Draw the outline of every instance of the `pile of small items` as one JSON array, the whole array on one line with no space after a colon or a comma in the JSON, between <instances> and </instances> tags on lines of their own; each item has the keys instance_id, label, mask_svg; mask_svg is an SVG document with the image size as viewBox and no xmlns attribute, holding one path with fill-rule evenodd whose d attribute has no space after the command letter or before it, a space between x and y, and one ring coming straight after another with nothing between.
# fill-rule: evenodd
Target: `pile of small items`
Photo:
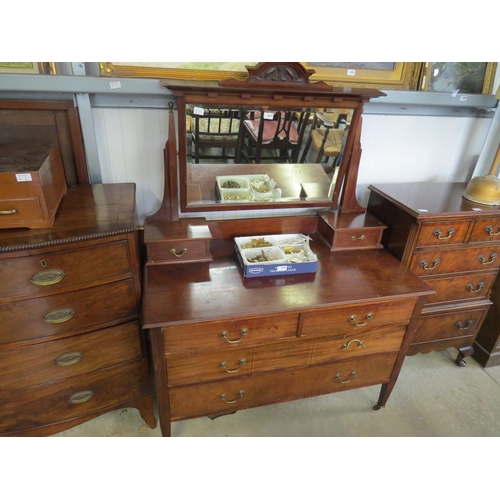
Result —
<instances>
[{"instance_id":1,"label":"pile of small items","mask_svg":"<svg viewBox=\"0 0 500 500\"><path fill-rule=\"evenodd\" d=\"M266 202L279 201L281 198L281 190L276 187L276 182L267 175L263 174L257 174L253 175L220 176L216 177L216 190L221 203L248 202Z\"/></svg>"}]
</instances>

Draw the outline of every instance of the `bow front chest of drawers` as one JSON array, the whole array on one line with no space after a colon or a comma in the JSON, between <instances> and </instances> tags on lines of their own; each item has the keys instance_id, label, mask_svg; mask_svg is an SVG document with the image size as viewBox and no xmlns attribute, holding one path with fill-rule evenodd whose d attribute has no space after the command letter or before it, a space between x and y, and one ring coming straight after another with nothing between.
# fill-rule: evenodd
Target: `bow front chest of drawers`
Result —
<instances>
[{"instance_id":1,"label":"bow front chest of drawers","mask_svg":"<svg viewBox=\"0 0 500 500\"><path fill-rule=\"evenodd\" d=\"M472 203L461 196L467 187L467 183L427 183L423 184L398 184L369 186L371 191L367 210L387 226L382 239L384 246L437 292L425 305L414 336L408 351L409 355L454 347L459 350L457 364L465 366L464 356L473 354L474 350L485 350L479 345L473 346L491 304L490 295L500 264L500 208Z\"/></svg>"},{"instance_id":2,"label":"bow front chest of drawers","mask_svg":"<svg viewBox=\"0 0 500 500\"><path fill-rule=\"evenodd\" d=\"M135 184L98 185L82 185L69 189L61 204L51 229L0 229L0 395L0 435L44 436L54 434L111 410L130 407L137 408L149 426L156 427L145 346L139 323L141 292L135 206Z\"/></svg>"}]
</instances>

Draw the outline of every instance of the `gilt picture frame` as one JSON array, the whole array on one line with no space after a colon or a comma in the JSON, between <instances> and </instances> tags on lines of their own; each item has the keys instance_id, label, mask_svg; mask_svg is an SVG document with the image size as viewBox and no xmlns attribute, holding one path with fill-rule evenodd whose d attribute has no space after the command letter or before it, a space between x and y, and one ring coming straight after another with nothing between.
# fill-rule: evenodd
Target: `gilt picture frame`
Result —
<instances>
[{"instance_id":1,"label":"gilt picture frame","mask_svg":"<svg viewBox=\"0 0 500 500\"><path fill-rule=\"evenodd\" d=\"M497 66L497 62L425 62L424 65L419 85L419 90L436 92L447 92L451 93L455 92L463 94L492 94L494 79Z\"/></svg>"},{"instance_id":2,"label":"gilt picture frame","mask_svg":"<svg viewBox=\"0 0 500 500\"><path fill-rule=\"evenodd\" d=\"M0 73L32 74L56 74L56 68L54 62L0 62Z\"/></svg>"}]
</instances>

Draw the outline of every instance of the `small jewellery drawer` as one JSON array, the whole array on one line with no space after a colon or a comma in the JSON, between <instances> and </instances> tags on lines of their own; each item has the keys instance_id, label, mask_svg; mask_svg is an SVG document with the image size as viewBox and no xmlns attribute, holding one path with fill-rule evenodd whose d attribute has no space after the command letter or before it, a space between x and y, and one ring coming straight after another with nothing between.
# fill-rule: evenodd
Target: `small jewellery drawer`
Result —
<instances>
[{"instance_id":1,"label":"small jewellery drawer","mask_svg":"<svg viewBox=\"0 0 500 500\"><path fill-rule=\"evenodd\" d=\"M338 363L318 365L309 367L240 377L235 377L222 381L171 388L169 392L170 399L171 417L174 420L205 415L214 415L262 405L283 402L310 396L325 394L358 387L388 382L398 353L390 353L356 358Z\"/></svg>"},{"instance_id":2,"label":"small jewellery drawer","mask_svg":"<svg viewBox=\"0 0 500 500\"><path fill-rule=\"evenodd\" d=\"M344 231L335 231L334 235L332 249L340 248L346 248L351 249L371 247L375 247L379 246L383 231L383 228L361 228L356 230Z\"/></svg>"},{"instance_id":3,"label":"small jewellery drawer","mask_svg":"<svg viewBox=\"0 0 500 500\"><path fill-rule=\"evenodd\" d=\"M111 326L115 322L135 319L137 315L137 310L133 280L131 279L115 283L72 292L33 299L29 299L0 305L0 344L15 342L81 333L97 327Z\"/></svg>"},{"instance_id":4,"label":"small jewellery drawer","mask_svg":"<svg viewBox=\"0 0 500 500\"><path fill-rule=\"evenodd\" d=\"M138 360L56 382L15 390L0 390L0 433L19 432L60 421L76 418L105 409L146 394L147 366L143 360Z\"/></svg>"},{"instance_id":5,"label":"small jewellery drawer","mask_svg":"<svg viewBox=\"0 0 500 500\"><path fill-rule=\"evenodd\" d=\"M434 295L429 296L427 303L437 303L464 300L473 300L487 296L497 273L490 273L488 274L479 274L463 276L435 278L423 278L426 283L438 293Z\"/></svg>"},{"instance_id":6,"label":"small jewellery drawer","mask_svg":"<svg viewBox=\"0 0 500 500\"><path fill-rule=\"evenodd\" d=\"M498 269L500 265L500 246L496 247L474 248L451 250L440 250L418 253L414 254L412 258L409 266L412 271L419 276L464 272L467 271L481 271L491 269Z\"/></svg>"},{"instance_id":7,"label":"small jewellery drawer","mask_svg":"<svg viewBox=\"0 0 500 500\"><path fill-rule=\"evenodd\" d=\"M494 218L490 219L477 219L474 225L469 239L469 243L481 242L496 241L500 241L500 218Z\"/></svg>"},{"instance_id":8,"label":"small jewellery drawer","mask_svg":"<svg viewBox=\"0 0 500 500\"><path fill-rule=\"evenodd\" d=\"M416 247L429 246L446 245L459 244L464 243L470 226L472 222L471 220L447 221L435 221L423 223L417 238Z\"/></svg>"},{"instance_id":9,"label":"small jewellery drawer","mask_svg":"<svg viewBox=\"0 0 500 500\"><path fill-rule=\"evenodd\" d=\"M48 253L35 256L23 257L0 261L0 298L15 297L45 293L54 290L116 277L125 275L130 273L130 264L126 240L114 243L69 251Z\"/></svg>"},{"instance_id":10,"label":"small jewellery drawer","mask_svg":"<svg viewBox=\"0 0 500 500\"><path fill-rule=\"evenodd\" d=\"M314 348L311 363L318 363L327 362L378 353L398 351L402 343L403 338L406 331L406 327L395 328L394 326L390 325L383 328L365 332L358 335L354 334L345 335L344 337L332 339L326 338L316 339L314 342Z\"/></svg>"},{"instance_id":11,"label":"small jewellery drawer","mask_svg":"<svg viewBox=\"0 0 500 500\"><path fill-rule=\"evenodd\" d=\"M415 299L405 299L371 304L367 304L326 309L307 312L301 315L302 328L300 332L304 336L313 335L327 335L349 333L357 332L372 329L383 325L395 323L409 323L415 303Z\"/></svg>"},{"instance_id":12,"label":"small jewellery drawer","mask_svg":"<svg viewBox=\"0 0 500 500\"><path fill-rule=\"evenodd\" d=\"M417 329L412 340L412 344L417 343L448 339L458 337L471 336L475 336L483 320L487 307L450 313L437 314L420 317L417 324Z\"/></svg>"},{"instance_id":13,"label":"small jewellery drawer","mask_svg":"<svg viewBox=\"0 0 500 500\"><path fill-rule=\"evenodd\" d=\"M242 346L284 338L296 336L298 320L298 313L287 313L278 315L243 318L203 323L193 323L167 327L163 328L166 353L172 353L195 349L201 349L217 347Z\"/></svg>"},{"instance_id":14,"label":"small jewellery drawer","mask_svg":"<svg viewBox=\"0 0 500 500\"><path fill-rule=\"evenodd\" d=\"M139 328L137 321L91 333L79 335L73 337L5 351L0 351L0 387L5 390L16 389L42 383L53 382L97 370L141 357L142 353Z\"/></svg>"},{"instance_id":15,"label":"small jewellery drawer","mask_svg":"<svg viewBox=\"0 0 500 500\"><path fill-rule=\"evenodd\" d=\"M192 239L183 241L169 241L154 243L147 243L147 249L148 265L175 263L180 263L194 261L200 261L213 260L210 251L210 240L206 239Z\"/></svg>"},{"instance_id":16,"label":"small jewellery drawer","mask_svg":"<svg viewBox=\"0 0 500 500\"><path fill-rule=\"evenodd\" d=\"M29 198L14 198L0 199L0 227L4 228L13 227L19 227L24 223L30 223L34 221L37 221L43 217L41 206L37 197L33 197Z\"/></svg>"}]
</instances>

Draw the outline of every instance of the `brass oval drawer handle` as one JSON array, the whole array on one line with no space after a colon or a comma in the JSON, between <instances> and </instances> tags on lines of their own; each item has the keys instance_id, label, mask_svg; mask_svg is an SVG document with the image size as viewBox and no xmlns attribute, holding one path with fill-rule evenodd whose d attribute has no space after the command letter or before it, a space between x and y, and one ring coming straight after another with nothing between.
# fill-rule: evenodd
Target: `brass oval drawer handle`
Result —
<instances>
[{"instance_id":1,"label":"brass oval drawer handle","mask_svg":"<svg viewBox=\"0 0 500 500\"><path fill-rule=\"evenodd\" d=\"M480 255L478 258L479 261L480 259L481 264L486 265L493 263L494 261L498 256L498 254L496 253L492 253L489 261L485 261L485 257L484 255Z\"/></svg>"},{"instance_id":2,"label":"brass oval drawer handle","mask_svg":"<svg viewBox=\"0 0 500 500\"><path fill-rule=\"evenodd\" d=\"M473 284L470 284L466 285L467 290L472 293L476 293L480 291L484 286L486 284L483 282L481 282L477 285L479 286L475 289L473 289Z\"/></svg>"},{"instance_id":3,"label":"brass oval drawer handle","mask_svg":"<svg viewBox=\"0 0 500 500\"><path fill-rule=\"evenodd\" d=\"M499 231L497 232L493 232L493 228L492 225L489 225L485 227L485 231L488 232L489 235L494 236L500 235L500 225L499 227Z\"/></svg>"},{"instance_id":4,"label":"brass oval drawer handle","mask_svg":"<svg viewBox=\"0 0 500 500\"><path fill-rule=\"evenodd\" d=\"M466 330L471 326L473 325L474 321L472 320L468 320L465 324L464 326L462 322L458 321L455 325L459 330Z\"/></svg>"},{"instance_id":5,"label":"brass oval drawer handle","mask_svg":"<svg viewBox=\"0 0 500 500\"><path fill-rule=\"evenodd\" d=\"M85 402L91 399L95 394L92 390L84 390L86 391L81 391L74 394L70 396L68 401L73 404L80 404Z\"/></svg>"},{"instance_id":6,"label":"brass oval drawer handle","mask_svg":"<svg viewBox=\"0 0 500 500\"><path fill-rule=\"evenodd\" d=\"M219 364L220 367L228 373L235 373L239 371L246 363L246 359L243 358L238 361L238 365L239 365L236 369L232 369L232 370L227 369L227 363L224 361Z\"/></svg>"},{"instance_id":7,"label":"brass oval drawer handle","mask_svg":"<svg viewBox=\"0 0 500 500\"><path fill-rule=\"evenodd\" d=\"M33 275L30 281L35 285L40 286L46 286L55 284L63 280L66 275L62 270L56 269L52 269L48 270L43 270Z\"/></svg>"},{"instance_id":8,"label":"brass oval drawer handle","mask_svg":"<svg viewBox=\"0 0 500 500\"><path fill-rule=\"evenodd\" d=\"M342 345L342 349L347 349L350 347L351 343L356 342L358 343L358 347L364 347L364 342L359 340L360 339L352 339L354 340L350 340L349 342Z\"/></svg>"},{"instance_id":9,"label":"brass oval drawer handle","mask_svg":"<svg viewBox=\"0 0 500 500\"><path fill-rule=\"evenodd\" d=\"M435 234L439 240L444 240L449 239L456 230L455 228L450 228L448 231L448 235L446 236L441 236L442 231L440 230L442 229L437 229L433 232L434 236Z\"/></svg>"},{"instance_id":10,"label":"brass oval drawer handle","mask_svg":"<svg viewBox=\"0 0 500 500\"><path fill-rule=\"evenodd\" d=\"M227 342L232 344L240 342L248 333L248 329L242 329L240 333L241 333L241 337L238 339L234 340L230 340L228 337L228 332L226 331L224 331L220 333L220 337L225 339Z\"/></svg>"},{"instance_id":11,"label":"brass oval drawer handle","mask_svg":"<svg viewBox=\"0 0 500 500\"><path fill-rule=\"evenodd\" d=\"M349 378L344 380L341 379L341 375L340 373L336 374L335 378L341 383L343 384L348 383L353 379L354 379L356 375L356 371L352 371L350 374Z\"/></svg>"},{"instance_id":12,"label":"brass oval drawer handle","mask_svg":"<svg viewBox=\"0 0 500 500\"><path fill-rule=\"evenodd\" d=\"M357 323L356 320L356 315L353 315L349 317L349 321L354 324L354 325L359 327L367 325L370 320L373 319L374 315L373 313L368 313L365 318L366 318L366 322L362 323Z\"/></svg>"},{"instance_id":13,"label":"brass oval drawer handle","mask_svg":"<svg viewBox=\"0 0 500 500\"><path fill-rule=\"evenodd\" d=\"M62 323L72 319L76 312L71 309L60 309L58 310L54 310L46 314L43 319L46 323L55 324Z\"/></svg>"},{"instance_id":14,"label":"brass oval drawer handle","mask_svg":"<svg viewBox=\"0 0 500 500\"><path fill-rule=\"evenodd\" d=\"M359 240L366 240L365 235L362 235L358 237L354 236L353 236L350 238L354 241Z\"/></svg>"},{"instance_id":15,"label":"brass oval drawer handle","mask_svg":"<svg viewBox=\"0 0 500 500\"><path fill-rule=\"evenodd\" d=\"M54 362L57 366L62 366L60 367L69 366L75 364L79 362L84 358L84 354L80 352L68 352L62 354L55 359Z\"/></svg>"},{"instance_id":16,"label":"brass oval drawer handle","mask_svg":"<svg viewBox=\"0 0 500 500\"><path fill-rule=\"evenodd\" d=\"M431 267L427 267L427 260L421 260L419 264L422 266L425 271L434 270L441 261L441 259L437 258L433 261L433 266Z\"/></svg>"},{"instance_id":17,"label":"brass oval drawer handle","mask_svg":"<svg viewBox=\"0 0 500 500\"><path fill-rule=\"evenodd\" d=\"M13 215L17 213L17 209L13 209L11 210L4 210L0 211L0 215Z\"/></svg>"},{"instance_id":18,"label":"brass oval drawer handle","mask_svg":"<svg viewBox=\"0 0 500 500\"><path fill-rule=\"evenodd\" d=\"M233 404L237 402L238 400L244 396L244 392L245 391L242 390L238 391L237 398L233 400L227 400L226 398L226 394L220 394L220 398L228 404Z\"/></svg>"},{"instance_id":19,"label":"brass oval drawer handle","mask_svg":"<svg viewBox=\"0 0 500 500\"><path fill-rule=\"evenodd\" d=\"M188 250L187 248L183 248L181 252L182 253L177 253L177 252L173 247L170 251L173 255L177 257L181 257L186 254Z\"/></svg>"}]
</instances>

